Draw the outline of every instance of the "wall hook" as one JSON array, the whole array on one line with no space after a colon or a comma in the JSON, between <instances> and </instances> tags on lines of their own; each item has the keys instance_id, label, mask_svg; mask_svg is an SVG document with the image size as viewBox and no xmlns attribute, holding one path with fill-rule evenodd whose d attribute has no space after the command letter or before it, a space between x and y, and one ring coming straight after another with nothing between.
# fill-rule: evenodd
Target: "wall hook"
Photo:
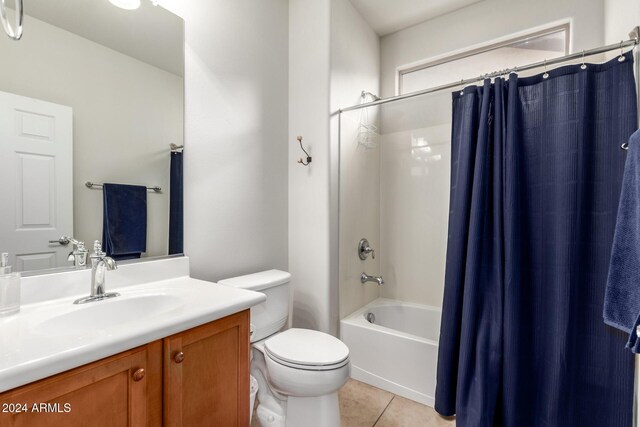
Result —
<instances>
[{"instance_id":1,"label":"wall hook","mask_svg":"<svg viewBox=\"0 0 640 427\"><path fill-rule=\"evenodd\" d=\"M301 136L297 136L297 139L300 145L300 147L305 154L306 156L306 162L302 159L304 158L299 158L297 162L305 166L307 166L312 162L312 158L309 154L304 148L302 144L302 141L303 137Z\"/></svg>"}]
</instances>

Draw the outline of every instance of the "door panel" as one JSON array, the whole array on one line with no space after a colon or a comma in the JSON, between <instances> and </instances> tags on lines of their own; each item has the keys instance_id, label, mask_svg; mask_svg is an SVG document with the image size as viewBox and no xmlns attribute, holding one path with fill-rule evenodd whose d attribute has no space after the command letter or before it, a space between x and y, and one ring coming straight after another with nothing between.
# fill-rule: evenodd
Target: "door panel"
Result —
<instances>
[{"instance_id":1,"label":"door panel","mask_svg":"<svg viewBox=\"0 0 640 427\"><path fill-rule=\"evenodd\" d=\"M49 240L55 240L64 235L73 235L73 197L72 193L73 163L73 145L72 108L4 92L0 92L0 181L3 185L0 207L0 251L10 253L12 264L21 271L59 266L71 265L66 259L70 249L56 244L50 245Z\"/></svg>"},{"instance_id":2,"label":"door panel","mask_svg":"<svg viewBox=\"0 0 640 427\"><path fill-rule=\"evenodd\" d=\"M18 165L17 194L18 198L16 206L17 213L16 228L20 230L31 228L45 227L52 228L56 226L54 214L55 210L55 157L48 155L38 155L23 153L16 153Z\"/></svg>"},{"instance_id":3,"label":"door panel","mask_svg":"<svg viewBox=\"0 0 640 427\"><path fill-rule=\"evenodd\" d=\"M55 268L57 264L57 252L47 252L49 253L29 254L20 254L16 255L13 265L16 271L28 271Z\"/></svg>"}]
</instances>

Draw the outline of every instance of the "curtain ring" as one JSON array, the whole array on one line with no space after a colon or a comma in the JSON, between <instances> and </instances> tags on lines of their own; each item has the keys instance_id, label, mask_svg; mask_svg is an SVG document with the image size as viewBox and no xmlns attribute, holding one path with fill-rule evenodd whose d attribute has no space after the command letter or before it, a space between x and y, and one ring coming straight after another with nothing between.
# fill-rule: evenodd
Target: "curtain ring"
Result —
<instances>
[{"instance_id":1,"label":"curtain ring","mask_svg":"<svg viewBox=\"0 0 640 427\"><path fill-rule=\"evenodd\" d=\"M549 75L547 71L547 61L545 58L544 63L544 71L545 71L542 77L544 78L542 79L546 79L550 76Z\"/></svg>"},{"instance_id":2,"label":"curtain ring","mask_svg":"<svg viewBox=\"0 0 640 427\"><path fill-rule=\"evenodd\" d=\"M621 39L620 44L620 56L618 57L618 61L620 62L624 62L625 60L623 49L623 42Z\"/></svg>"},{"instance_id":3,"label":"curtain ring","mask_svg":"<svg viewBox=\"0 0 640 427\"><path fill-rule=\"evenodd\" d=\"M464 95L464 88L465 90L464 83L464 79L461 79L460 85L461 85L460 95Z\"/></svg>"},{"instance_id":4,"label":"curtain ring","mask_svg":"<svg viewBox=\"0 0 640 427\"><path fill-rule=\"evenodd\" d=\"M629 146L628 148L628 142L623 142L625 143L621 144L621 149L626 150L624 151L628 150Z\"/></svg>"},{"instance_id":5,"label":"curtain ring","mask_svg":"<svg viewBox=\"0 0 640 427\"><path fill-rule=\"evenodd\" d=\"M587 69L587 67L585 63L585 52L583 49L582 54L582 65L579 67L583 70Z\"/></svg>"}]
</instances>

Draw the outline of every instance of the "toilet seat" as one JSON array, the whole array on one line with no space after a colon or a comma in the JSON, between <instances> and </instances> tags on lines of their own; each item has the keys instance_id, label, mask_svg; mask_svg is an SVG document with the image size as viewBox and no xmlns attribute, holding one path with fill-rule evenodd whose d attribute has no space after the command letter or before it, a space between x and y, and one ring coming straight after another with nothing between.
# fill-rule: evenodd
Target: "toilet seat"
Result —
<instances>
[{"instance_id":1,"label":"toilet seat","mask_svg":"<svg viewBox=\"0 0 640 427\"><path fill-rule=\"evenodd\" d=\"M328 334L313 330L292 328L267 339L264 344L265 354L275 362L288 367L301 370L324 371L338 369L349 363L349 351L347 346L340 340Z\"/></svg>"},{"instance_id":2,"label":"toilet seat","mask_svg":"<svg viewBox=\"0 0 640 427\"><path fill-rule=\"evenodd\" d=\"M294 369L312 371L326 371L338 369L348 364L350 361L347 359L340 363L332 365L320 365L316 366L308 365L297 364L289 362L279 359L271 354L267 353L267 357L274 362L287 367Z\"/></svg>"}]
</instances>

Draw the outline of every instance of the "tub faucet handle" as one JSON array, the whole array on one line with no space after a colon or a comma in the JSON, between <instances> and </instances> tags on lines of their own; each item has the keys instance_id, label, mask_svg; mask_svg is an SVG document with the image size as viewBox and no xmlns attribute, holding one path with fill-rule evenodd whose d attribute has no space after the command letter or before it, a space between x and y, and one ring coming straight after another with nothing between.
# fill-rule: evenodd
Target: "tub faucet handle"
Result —
<instances>
[{"instance_id":1,"label":"tub faucet handle","mask_svg":"<svg viewBox=\"0 0 640 427\"><path fill-rule=\"evenodd\" d=\"M375 259L375 251L370 245L367 239L365 238L364 238L359 241L358 248L358 253L359 257L361 260L365 260L371 252L372 258L373 259Z\"/></svg>"}]
</instances>

